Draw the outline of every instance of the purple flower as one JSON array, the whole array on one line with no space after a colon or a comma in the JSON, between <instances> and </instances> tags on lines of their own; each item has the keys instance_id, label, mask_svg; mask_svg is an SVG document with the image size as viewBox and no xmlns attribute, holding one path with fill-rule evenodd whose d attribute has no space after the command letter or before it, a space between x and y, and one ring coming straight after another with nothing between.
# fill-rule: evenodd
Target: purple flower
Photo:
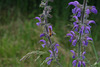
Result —
<instances>
[{"instance_id":1,"label":"purple flower","mask_svg":"<svg viewBox=\"0 0 100 67\"><path fill-rule=\"evenodd\" d=\"M86 66L84 61L82 61L83 66L85 67Z\"/></svg>"},{"instance_id":2,"label":"purple flower","mask_svg":"<svg viewBox=\"0 0 100 67\"><path fill-rule=\"evenodd\" d=\"M81 67L81 61L78 62L78 67Z\"/></svg>"},{"instance_id":3,"label":"purple flower","mask_svg":"<svg viewBox=\"0 0 100 67\"><path fill-rule=\"evenodd\" d=\"M85 41L82 41L83 46L87 46L88 45L88 41L87 40L83 40Z\"/></svg>"},{"instance_id":4,"label":"purple flower","mask_svg":"<svg viewBox=\"0 0 100 67\"><path fill-rule=\"evenodd\" d=\"M76 8L78 4L79 6L79 2L77 1L72 2L68 3L68 5L74 5Z\"/></svg>"},{"instance_id":5,"label":"purple flower","mask_svg":"<svg viewBox=\"0 0 100 67\"><path fill-rule=\"evenodd\" d=\"M81 26L81 28L79 32L79 33L83 34L84 28L84 26Z\"/></svg>"},{"instance_id":6,"label":"purple flower","mask_svg":"<svg viewBox=\"0 0 100 67\"><path fill-rule=\"evenodd\" d=\"M82 43L84 47L85 45L85 41L83 39Z\"/></svg>"},{"instance_id":7,"label":"purple flower","mask_svg":"<svg viewBox=\"0 0 100 67\"><path fill-rule=\"evenodd\" d=\"M72 42L73 38L74 38L73 34L69 33L65 36L70 36L71 37L69 41Z\"/></svg>"},{"instance_id":8,"label":"purple flower","mask_svg":"<svg viewBox=\"0 0 100 67\"><path fill-rule=\"evenodd\" d=\"M43 44L42 45L43 49L44 48L46 44L46 41L42 39L42 40L39 41L45 43Z\"/></svg>"},{"instance_id":9,"label":"purple flower","mask_svg":"<svg viewBox=\"0 0 100 67\"><path fill-rule=\"evenodd\" d=\"M87 36L85 40L82 41L83 46L86 45L87 47L88 43L88 39L89 40L93 41L93 39Z\"/></svg>"},{"instance_id":10,"label":"purple flower","mask_svg":"<svg viewBox=\"0 0 100 67\"><path fill-rule=\"evenodd\" d=\"M51 25L47 28L50 29L51 29L52 32L52 26Z\"/></svg>"},{"instance_id":11,"label":"purple flower","mask_svg":"<svg viewBox=\"0 0 100 67\"><path fill-rule=\"evenodd\" d=\"M87 46L88 45L88 41L86 39L85 41L85 45Z\"/></svg>"},{"instance_id":12,"label":"purple flower","mask_svg":"<svg viewBox=\"0 0 100 67\"><path fill-rule=\"evenodd\" d=\"M73 66L76 66L77 60L75 60L72 62Z\"/></svg>"},{"instance_id":13,"label":"purple flower","mask_svg":"<svg viewBox=\"0 0 100 67\"><path fill-rule=\"evenodd\" d=\"M74 22L78 22L79 21L77 16L73 16L74 19L75 17L76 21Z\"/></svg>"},{"instance_id":14,"label":"purple flower","mask_svg":"<svg viewBox=\"0 0 100 67\"><path fill-rule=\"evenodd\" d=\"M73 46L76 46L77 40L75 38L72 43Z\"/></svg>"},{"instance_id":15,"label":"purple flower","mask_svg":"<svg viewBox=\"0 0 100 67\"><path fill-rule=\"evenodd\" d=\"M78 12L77 17L80 17L81 16L81 12Z\"/></svg>"},{"instance_id":16,"label":"purple flower","mask_svg":"<svg viewBox=\"0 0 100 67\"><path fill-rule=\"evenodd\" d=\"M87 37L86 40L90 40L93 41L93 39L89 37Z\"/></svg>"},{"instance_id":17,"label":"purple flower","mask_svg":"<svg viewBox=\"0 0 100 67\"><path fill-rule=\"evenodd\" d=\"M53 59L48 59L50 60L46 63L49 65L50 65L50 64L52 60Z\"/></svg>"},{"instance_id":18,"label":"purple flower","mask_svg":"<svg viewBox=\"0 0 100 67\"><path fill-rule=\"evenodd\" d=\"M73 10L72 8L72 13L75 14L76 14L76 9L78 8L74 8Z\"/></svg>"},{"instance_id":19,"label":"purple flower","mask_svg":"<svg viewBox=\"0 0 100 67\"><path fill-rule=\"evenodd\" d=\"M53 53L50 49L49 52L51 53L49 58L48 56L46 59L46 60L50 59L49 60L47 63L49 66L50 64L53 59L52 60Z\"/></svg>"},{"instance_id":20,"label":"purple flower","mask_svg":"<svg viewBox=\"0 0 100 67\"><path fill-rule=\"evenodd\" d=\"M36 17L34 18L39 20L39 22L35 24L37 24L38 27L40 25L41 21L42 20L38 17Z\"/></svg>"},{"instance_id":21,"label":"purple flower","mask_svg":"<svg viewBox=\"0 0 100 67\"><path fill-rule=\"evenodd\" d=\"M53 56L53 52L50 50L48 51L51 53L50 56L51 58Z\"/></svg>"},{"instance_id":22,"label":"purple flower","mask_svg":"<svg viewBox=\"0 0 100 67\"><path fill-rule=\"evenodd\" d=\"M50 64L53 59L51 57L47 57L46 60L50 59L49 60L48 62L47 60L47 64L50 65Z\"/></svg>"},{"instance_id":23,"label":"purple flower","mask_svg":"<svg viewBox=\"0 0 100 67\"><path fill-rule=\"evenodd\" d=\"M73 28L75 28L74 32L75 31L78 32L79 25L77 24L75 24Z\"/></svg>"},{"instance_id":24,"label":"purple flower","mask_svg":"<svg viewBox=\"0 0 100 67\"><path fill-rule=\"evenodd\" d=\"M83 61L85 57L84 54L86 54L85 50L82 54L82 55Z\"/></svg>"},{"instance_id":25,"label":"purple flower","mask_svg":"<svg viewBox=\"0 0 100 67\"><path fill-rule=\"evenodd\" d=\"M80 17L81 15L81 9L77 7L76 6L73 10L72 8L72 13L77 15L77 17Z\"/></svg>"},{"instance_id":26,"label":"purple flower","mask_svg":"<svg viewBox=\"0 0 100 67\"><path fill-rule=\"evenodd\" d=\"M85 33L89 33L90 29L89 25L88 27L87 25L85 28Z\"/></svg>"},{"instance_id":27,"label":"purple flower","mask_svg":"<svg viewBox=\"0 0 100 67\"><path fill-rule=\"evenodd\" d=\"M82 55L86 54L85 50L82 54Z\"/></svg>"},{"instance_id":28,"label":"purple flower","mask_svg":"<svg viewBox=\"0 0 100 67\"><path fill-rule=\"evenodd\" d=\"M90 20L87 24L88 25L92 23L96 24L95 23L95 21L94 20Z\"/></svg>"},{"instance_id":29,"label":"purple flower","mask_svg":"<svg viewBox=\"0 0 100 67\"><path fill-rule=\"evenodd\" d=\"M73 21L73 25L76 25L78 23L74 22Z\"/></svg>"},{"instance_id":30,"label":"purple flower","mask_svg":"<svg viewBox=\"0 0 100 67\"><path fill-rule=\"evenodd\" d=\"M58 52L57 46L59 46L59 44L55 44L55 45L54 48L55 46L54 52L55 50L57 54Z\"/></svg>"},{"instance_id":31,"label":"purple flower","mask_svg":"<svg viewBox=\"0 0 100 67\"><path fill-rule=\"evenodd\" d=\"M77 8L76 13L77 13L77 17L80 17L81 15L81 9L79 8Z\"/></svg>"},{"instance_id":32,"label":"purple flower","mask_svg":"<svg viewBox=\"0 0 100 67\"><path fill-rule=\"evenodd\" d=\"M75 35L74 31L70 31L71 35L72 33L74 37Z\"/></svg>"},{"instance_id":33,"label":"purple flower","mask_svg":"<svg viewBox=\"0 0 100 67\"><path fill-rule=\"evenodd\" d=\"M76 12L81 12L81 8L78 8L78 6Z\"/></svg>"},{"instance_id":34,"label":"purple flower","mask_svg":"<svg viewBox=\"0 0 100 67\"><path fill-rule=\"evenodd\" d=\"M39 35L41 36L39 37L42 37L46 35L43 33Z\"/></svg>"},{"instance_id":35,"label":"purple flower","mask_svg":"<svg viewBox=\"0 0 100 67\"><path fill-rule=\"evenodd\" d=\"M86 12L87 15L91 14L90 13L90 9L87 9Z\"/></svg>"},{"instance_id":36,"label":"purple flower","mask_svg":"<svg viewBox=\"0 0 100 67\"><path fill-rule=\"evenodd\" d=\"M97 14L98 11L97 10L95 6L92 6L91 11L92 13Z\"/></svg>"},{"instance_id":37,"label":"purple flower","mask_svg":"<svg viewBox=\"0 0 100 67\"><path fill-rule=\"evenodd\" d=\"M74 36L70 33L69 33L65 36L69 36L73 37Z\"/></svg>"},{"instance_id":38,"label":"purple flower","mask_svg":"<svg viewBox=\"0 0 100 67\"><path fill-rule=\"evenodd\" d=\"M70 33L69 33L65 36L70 36L71 37L69 41L72 42L73 38L74 40L75 35L74 31L70 31Z\"/></svg>"},{"instance_id":39,"label":"purple flower","mask_svg":"<svg viewBox=\"0 0 100 67\"><path fill-rule=\"evenodd\" d=\"M72 50L69 51L73 53L72 59L73 58L75 58L75 52Z\"/></svg>"}]
</instances>

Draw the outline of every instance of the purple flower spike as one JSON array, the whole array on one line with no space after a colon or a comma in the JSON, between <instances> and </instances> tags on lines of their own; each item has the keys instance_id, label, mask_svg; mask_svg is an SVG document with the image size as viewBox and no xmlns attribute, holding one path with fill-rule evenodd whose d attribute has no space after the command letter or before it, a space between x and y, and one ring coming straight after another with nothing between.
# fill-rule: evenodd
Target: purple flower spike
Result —
<instances>
[{"instance_id":1,"label":"purple flower spike","mask_svg":"<svg viewBox=\"0 0 100 67\"><path fill-rule=\"evenodd\" d=\"M73 40L72 45L75 46L76 46L77 40L75 40L77 39Z\"/></svg>"},{"instance_id":2,"label":"purple flower spike","mask_svg":"<svg viewBox=\"0 0 100 67\"><path fill-rule=\"evenodd\" d=\"M81 67L81 61L78 62L78 67Z\"/></svg>"},{"instance_id":3,"label":"purple flower spike","mask_svg":"<svg viewBox=\"0 0 100 67\"><path fill-rule=\"evenodd\" d=\"M96 24L95 23L95 21L93 20L90 21L86 24L88 25L92 23Z\"/></svg>"},{"instance_id":4,"label":"purple flower spike","mask_svg":"<svg viewBox=\"0 0 100 67\"><path fill-rule=\"evenodd\" d=\"M42 40L39 41L45 43L43 44L42 45L43 49L44 48L46 44L46 41L42 39Z\"/></svg>"},{"instance_id":5,"label":"purple flower spike","mask_svg":"<svg viewBox=\"0 0 100 67\"><path fill-rule=\"evenodd\" d=\"M78 22L78 17L76 16L74 16L72 17L76 19L76 22Z\"/></svg>"},{"instance_id":6,"label":"purple flower spike","mask_svg":"<svg viewBox=\"0 0 100 67\"><path fill-rule=\"evenodd\" d=\"M86 11L87 16L88 15L90 14L90 10L88 8Z\"/></svg>"},{"instance_id":7,"label":"purple flower spike","mask_svg":"<svg viewBox=\"0 0 100 67\"><path fill-rule=\"evenodd\" d=\"M73 66L76 66L77 60L75 60L72 62Z\"/></svg>"},{"instance_id":8,"label":"purple flower spike","mask_svg":"<svg viewBox=\"0 0 100 67\"><path fill-rule=\"evenodd\" d=\"M79 6L79 2L77 1L72 2L68 3L68 5L74 5L76 8L78 4Z\"/></svg>"},{"instance_id":9,"label":"purple flower spike","mask_svg":"<svg viewBox=\"0 0 100 67\"><path fill-rule=\"evenodd\" d=\"M95 6L92 6L91 12L95 14L97 14L98 11L97 10Z\"/></svg>"},{"instance_id":10,"label":"purple flower spike","mask_svg":"<svg viewBox=\"0 0 100 67\"><path fill-rule=\"evenodd\" d=\"M69 51L73 53L72 59L73 58L75 58L75 52L72 50Z\"/></svg>"},{"instance_id":11,"label":"purple flower spike","mask_svg":"<svg viewBox=\"0 0 100 67\"><path fill-rule=\"evenodd\" d=\"M82 61L83 66L86 67L85 63L86 62Z\"/></svg>"},{"instance_id":12,"label":"purple flower spike","mask_svg":"<svg viewBox=\"0 0 100 67\"><path fill-rule=\"evenodd\" d=\"M41 36L39 37L42 37L46 35L43 33L39 35Z\"/></svg>"}]
</instances>

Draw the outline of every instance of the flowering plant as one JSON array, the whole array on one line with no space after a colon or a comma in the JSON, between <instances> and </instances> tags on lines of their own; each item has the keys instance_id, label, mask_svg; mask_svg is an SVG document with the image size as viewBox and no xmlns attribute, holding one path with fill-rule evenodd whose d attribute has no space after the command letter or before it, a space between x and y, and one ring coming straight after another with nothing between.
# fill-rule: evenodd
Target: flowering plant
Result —
<instances>
[{"instance_id":1,"label":"flowering plant","mask_svg":"<svg viewBox=\"0 0 100 67\"><path fill-rule=\"evenodd\" d=\"M86 50L85 49L88 45L89 40L90 41L94 41L93 40L90 36L89 38L91 26L90 25L91 23L95 24L95 21L93 20L88 20L89 14L92 13L97 14L97 10L95 6L87 6L87 0L84 0L83 6L82 4L81 4L77 1L72 2L68 3L68 5L72 5L76 7L73 9L72 8L73 17L75 20L75 22L73 22L73 31L69 31L71 32L69 33L65 36L70 36L71 37L69 41L72 42L73 47L74 45L75 47L77 43L78 47L78 50L76 54L74 51L75 50L70 50L73 54L73 56L71 57L76 58L77 57L77 59L76 59L72 62L73 66L77 66L76 65L79 67L81 67L81 63L84 67L86 67L85 60L84 62L85 56L84 55L86 54ZM82 54L82 49L80 48L83 48L84 49ZM77 64L78 62L78 65Z\"/></svg>"},{"instance_id":2,"label":"flowering plant","mask_svg":"<svg viewBox=\"0 0 100 67\"><path fill-rule=\"evenodd\" d=\"M45 29L44 30L42 34L40 34L40 38L44 37L47 38L47 41L43 39L40 40L40 42L43 42L42 46L44 49L45 45L48 49L49 47L49 52L51 53L49 57L46 58L48 66L49 64L50 66L50 64L54 59L60 67L61 67L61 65L58 61L57 59L58 55L58 51L57 46L58 46L60 45L54 42L54 44L51 39L51 35L52 36L56 33L53 32L52 25L51 26L48 22L48 17L51 18L51 15L49 14L51 11L51 6L48 6L48 2L50 1L53 2L53 0L42 0L40 6L41 7L43 7L44 8L43 13L39 16L41 17L36 17L34 18L39 20L40 21L36 23L38 27L39 26L41 26Z\"/></svg>"}]
</instances>

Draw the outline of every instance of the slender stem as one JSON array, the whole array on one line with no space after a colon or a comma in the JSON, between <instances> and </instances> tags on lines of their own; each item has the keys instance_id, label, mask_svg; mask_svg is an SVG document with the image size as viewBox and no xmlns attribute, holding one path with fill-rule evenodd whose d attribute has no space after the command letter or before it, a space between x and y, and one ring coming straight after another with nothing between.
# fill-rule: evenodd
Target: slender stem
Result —
<instances>
[{"instance_id":1,"label":"slender stem","mask_svg":"<svg viewBox=\"0 0 100 67\"><path fill-rule=\"evenodd\" d=\"M45 15L46 17L44 18L46 25L45 26L47 34L48 34L48 29L47 22L48 24L47 20L47 9L48 1L46 1L46 4L44 9L45 11ZM50 43L51 46L52 44L52 43L51 39L49 35L47 35L47 37ZM55 54L54 49L52 46L52 50L54 58L55 58Z\"/></svg>"},{"instance_id":2,"label":"slender stem","mask_svg":"<svg viewBox=\"0 0 100 67\"><path fill-rule=\"evenodd\" d=\"M84 22L84 18L85 10L87 2L87 0L84 0L83 5L82 15L81 19L82 21L83 24Z\"/></svg>"},{"instance_id":3,"label":"slender stem","mask_svg":"<svg viewBox=\"0 0 100 67\"><path fill-rule=\"evenodd\" d=\"M44 20L46 24L45 27L47 34L49 33L47 23L48 25L47 18L47 9L48 1L46 1L46 4L44 9L45 11L45 16ZM51 49L53 53L53 59L55 59L57 64L61 67L63 66L58 62L58 61L55 55L54 48L55 47L51 47ZM49 41L50 45L52 45L52 43L51 39L49 35L47 35L47 37Z\"/></svg>"},{"instance_id":4,"label":"slender stem","mask_svg":"<svg viewBox=\"0 0 100 67\"><path fill-rule=\"evenodd\" d=\"M94 51L96 58L97 61L98 59L98 57L97 52L94 45L94 41L92 44L92 47Z\"/></svg>"},{"instance_id":5,"label":"slender stem","mask_svg":"<svg viewBox=\"0 0 100 67\"><path fill-rule=\"evenodd\" d=\"M78 57L80 60L81 52L81 33L79 33L79 38L78 49Z\"/></svg>"},{"instance_id":6,"label":"slender stem","mask_svg":"<svg viewBox=\"0 0 100 67\"><path fill-rule=\"evenodd\" d=\"M85 10L87 2L88 1L84 0L83 4L83 8L81 18L82 25L84 22L84 18ZM81 56L81 38L82 36L81 35L83 34L79 33L79 38L78 51L78 56L79 60Z\"/></svg>"}]
</instances>

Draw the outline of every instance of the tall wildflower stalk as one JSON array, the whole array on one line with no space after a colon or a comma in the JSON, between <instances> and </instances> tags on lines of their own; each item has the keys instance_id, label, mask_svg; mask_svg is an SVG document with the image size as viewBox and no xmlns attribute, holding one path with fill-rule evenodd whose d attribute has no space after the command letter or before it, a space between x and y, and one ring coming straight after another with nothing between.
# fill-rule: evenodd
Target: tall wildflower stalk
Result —
<instances>
[{"instance_id":1,"label":"tall wildflower stalk","mask_svg":"<svg viewBox=\"0 0 100 67\"><path fill-rule=\"evenodd\" d=\"M53 0L46 0L42 0L40 6L41 7L45 8L44 9L43 12L40 16L41 17L36 17L34 18L39 20L39 22L35 24L37 24L37 26L42 26L43 28L43 32L44 33L40 34L40 38L41 38L45 37L46 39L47 40L41 39L40 42L43 42L42 46L44 49L45 45L48 49L49 47L49 52L51 53L49 57L46 58L48 66L49 64L50 66L50 64L53 60L61 67L62 67L60 63L59 64L57 57L58 59L58 51L57 46L58 46L60 45L56 43L51 40L51 37L56 33L53 32L52 25L51 26L48 22L48 17L51 18L51 15L49 14L51 11L51 6L48 5L48 3L49 1L53 2Z\"/></svg>"},{"instance_id":2,"label":"tall wildflower stalk","mask_svg":"<svg viewBox=\"0 0 100 67\"><path fill-rule=\"evenodd\" d=\"M88 46L88 42L90 41L94 41L93 40L90 36L89 38L90 34L90 30L91 28L90 24L93 23L95 24L95 21L93 20L89 20L88 18L90 13L92 13L97 14L97 10L95 6L87 6L87 0L83 0L83 5L81 4L77 1L71 2L67 4L70 5L74 5L75 7L76 8L72 9L73 17L74 20L75 18L75 22L73 22L73 26L74 26L72 31L69 31L71 32L66 35L71 37L69 41L72 42L73 47L74 46L76 46L76 43L78 47L76 48L78 48L77 51L78 49L77 54L74 50L70 50L73 54L73 59L76 58L73 62L72 61L73 67L75 67L77 64L77 67L81 67L82 64L84 67L86 66L85 61L84 62L85 56L84 56L86 53L86 49L84 49Z\"/></svg>"}]
</instances>

